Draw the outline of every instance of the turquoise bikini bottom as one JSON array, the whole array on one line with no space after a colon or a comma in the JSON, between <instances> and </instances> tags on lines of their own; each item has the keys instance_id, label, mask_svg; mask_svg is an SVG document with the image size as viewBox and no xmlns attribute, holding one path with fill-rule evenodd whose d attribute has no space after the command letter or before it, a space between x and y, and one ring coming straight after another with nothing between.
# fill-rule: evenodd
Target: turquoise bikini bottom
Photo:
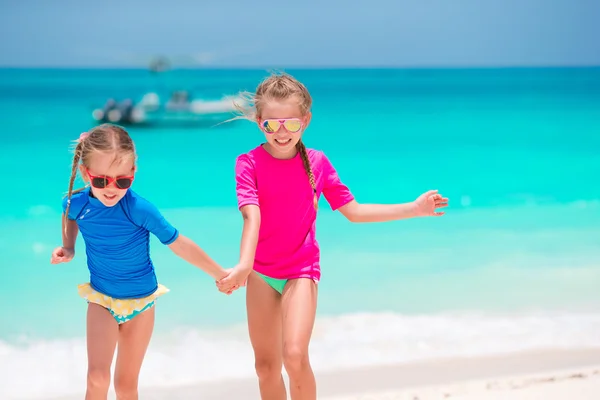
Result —
<instances>
[{"instance_id":1,"label":"turquoise bikini bottom","mask_svg":"<svg viewBox=\"0 0 600 400\"><path fill-rule=\"evenodd\" d=\"M255 271L256 274L261 278L270 286L274 289L281 294L282 294L285 286L288 280L286 279L280 279L272 278Z\"/></svg>"}]
</instances>

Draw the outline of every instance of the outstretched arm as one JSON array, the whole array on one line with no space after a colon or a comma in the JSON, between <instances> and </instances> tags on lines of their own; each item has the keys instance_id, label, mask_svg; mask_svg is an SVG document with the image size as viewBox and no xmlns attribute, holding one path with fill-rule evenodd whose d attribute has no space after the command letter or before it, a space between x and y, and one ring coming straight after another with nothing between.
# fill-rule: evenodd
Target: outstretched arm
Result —
<instances>
[{"instance_id":1,"label":"outstretched arm","mask_svg":"<svg viewBox=\"0 0 600 400\"><path fill-rule=\"evenodd\" d=\"M204 271L216 280L219 280L227 276L227 272L211 258L209 257L207 253L203 250L194 242L190 239L180 234L175 241L168 245L171 250L177 255L186 261Z\"/></svg>"},{"instance_id":2,"label":"outstretched arm","mask_svg":"<svg viewBox=\"0 0 600 400\"><path fill-rule=\"evenodd\" d=\"M327 157L321 153L320 161L322 170L323 180L323 193L333 210L339 210L349 221L357 223L382 222L425 216L440 216L445 213L436 211L436 210L447 206L448 200L439 194L437 190L431 190L418 197L415 201L399 204L364 204L358 203L346 185L342 183L335 169Z\"/></svg>"},{"instance_id":3,"label":"outstretched arm","mask_svg":"<svg viewBox=\"0 0 600 400\"><path fill-rule=\"evenodd\" d=\"M192 240L180 234L178 230L169 223L160 212L157 207L145 199L136 195L130 198L127 206L131 208L131 213L133 222L149 231L158 238L160 242L168 246L176 255L205 272L216 280L224 278L228 273L218 264L203 250Z\"/></svg>"},{"instance_id":4,"label":"outstretched arm","mask_svg":"<svg viewBox=\"0 0 600 400\"><path fill-rule=\"evenodd\" d=\"M445 213L436 210L448 206L448 199L437 193L437 190L431 190L421 195L414 201L406 203L396 204L361 204L353 200L338 209L349 221L357 223L382 222L426 216L440 216Z\"/></svg>"}]
</instances>

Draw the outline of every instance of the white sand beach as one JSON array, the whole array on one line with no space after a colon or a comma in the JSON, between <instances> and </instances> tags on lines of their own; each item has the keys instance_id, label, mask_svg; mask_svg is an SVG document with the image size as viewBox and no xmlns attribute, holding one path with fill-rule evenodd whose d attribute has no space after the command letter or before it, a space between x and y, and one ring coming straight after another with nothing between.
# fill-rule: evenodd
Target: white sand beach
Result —
<instances>
[{"instance_id":1,"label":"white sand beach","mask_svg":"<svg viewBox=\"0 0 600 400\"><path fill-rule=\"evenodd\" d=\"M353 395L327 397L327 400L439 400L444 399L467 400L585 400L599 399L600 394L600 365L593 367L584 367L568 370L560 370L537 374L508 376L471 381L458 382L450 384L415 387L382 392L378 391Z\"/></svg>"},{"instance_id":2,"label":"white sand beach","mask_svg":"<svg viewBox=\"0 0 600 400\"><path fill-rule=\"evenodd\" d=\"M582 349L578 350L551 350L498 356L454 359L317 373L319 392L318 398L325 400L439 400L443 399L472 400L594 400L600 399L600 349ZM224 399L247 400L260 399L254 378L193 386L154 389L145 388L140 391L140 400L179 400L198 399L211 400ZM63 399L72 400L82 398L78 396Z\"/></svg>"}]
</instances>

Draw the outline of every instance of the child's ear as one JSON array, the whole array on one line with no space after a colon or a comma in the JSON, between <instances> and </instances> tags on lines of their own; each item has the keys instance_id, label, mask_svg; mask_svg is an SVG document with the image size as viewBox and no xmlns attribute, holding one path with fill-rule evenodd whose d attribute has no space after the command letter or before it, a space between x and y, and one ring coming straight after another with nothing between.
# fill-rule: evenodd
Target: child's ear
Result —
<instances>
[{"instance_id":1,"label":"child's ear","mask_svg":"<svg viewBox=\"0 0 600 400\"><path fill-rule=\"evenodd\" d=\"M86 168L85 167L83 164L80 164L79 167L79 171L83 180L83 181L87 183L89 180L89 179Z\"/></svg>"},{"instance_id":2,"label":"child's ear","mask_svg":"<svg viewBox=\"0 0 600 400\"><path fill-rule=\"evenodd\" d=\"M311 122L312 114L310 111L304 116L304 128L306 129L310 123Z\"/></svg>"}]
</instances>

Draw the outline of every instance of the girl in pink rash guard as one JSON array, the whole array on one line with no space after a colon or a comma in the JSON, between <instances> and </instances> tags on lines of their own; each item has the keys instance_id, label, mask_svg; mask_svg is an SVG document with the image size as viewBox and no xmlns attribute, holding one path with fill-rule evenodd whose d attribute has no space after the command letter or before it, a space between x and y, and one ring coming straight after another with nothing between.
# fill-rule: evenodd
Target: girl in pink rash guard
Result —
<instances>
[{"instance_id":1,"label":"girl in pink rash guard","mask_svg":"<svg viewBox=\"0 0 600 400\"><path fill-rule=\"evenodd\" d=\"M286 391L281 372L284 364L290 380L290 392L292 400L317 399L316 383L309 360L308 352L317 306L317 285L320 278L320 252L315 232L318 200L322 194L333 210L339 210L350 222L380 222L424 216L440 216L444 214L436 209L447 206L448 200L433 190L425 193L412 202L401 204L359 204L350 191L341 181L335 169L323 152L306 148L301 139L304 131L310 123L312 99L304 85L287 74L270 76L259 85L255 94L248 96L253 108L244 110L244 117L256 122L266 137L267 142L236 158L236 182L238 205L244 220L239 263L227 277L217 282L220 292L229 293L247 283L246 297L249 333L255 356L255 366L262 400L286 400Z\"/></svg>"}]
</instances>

